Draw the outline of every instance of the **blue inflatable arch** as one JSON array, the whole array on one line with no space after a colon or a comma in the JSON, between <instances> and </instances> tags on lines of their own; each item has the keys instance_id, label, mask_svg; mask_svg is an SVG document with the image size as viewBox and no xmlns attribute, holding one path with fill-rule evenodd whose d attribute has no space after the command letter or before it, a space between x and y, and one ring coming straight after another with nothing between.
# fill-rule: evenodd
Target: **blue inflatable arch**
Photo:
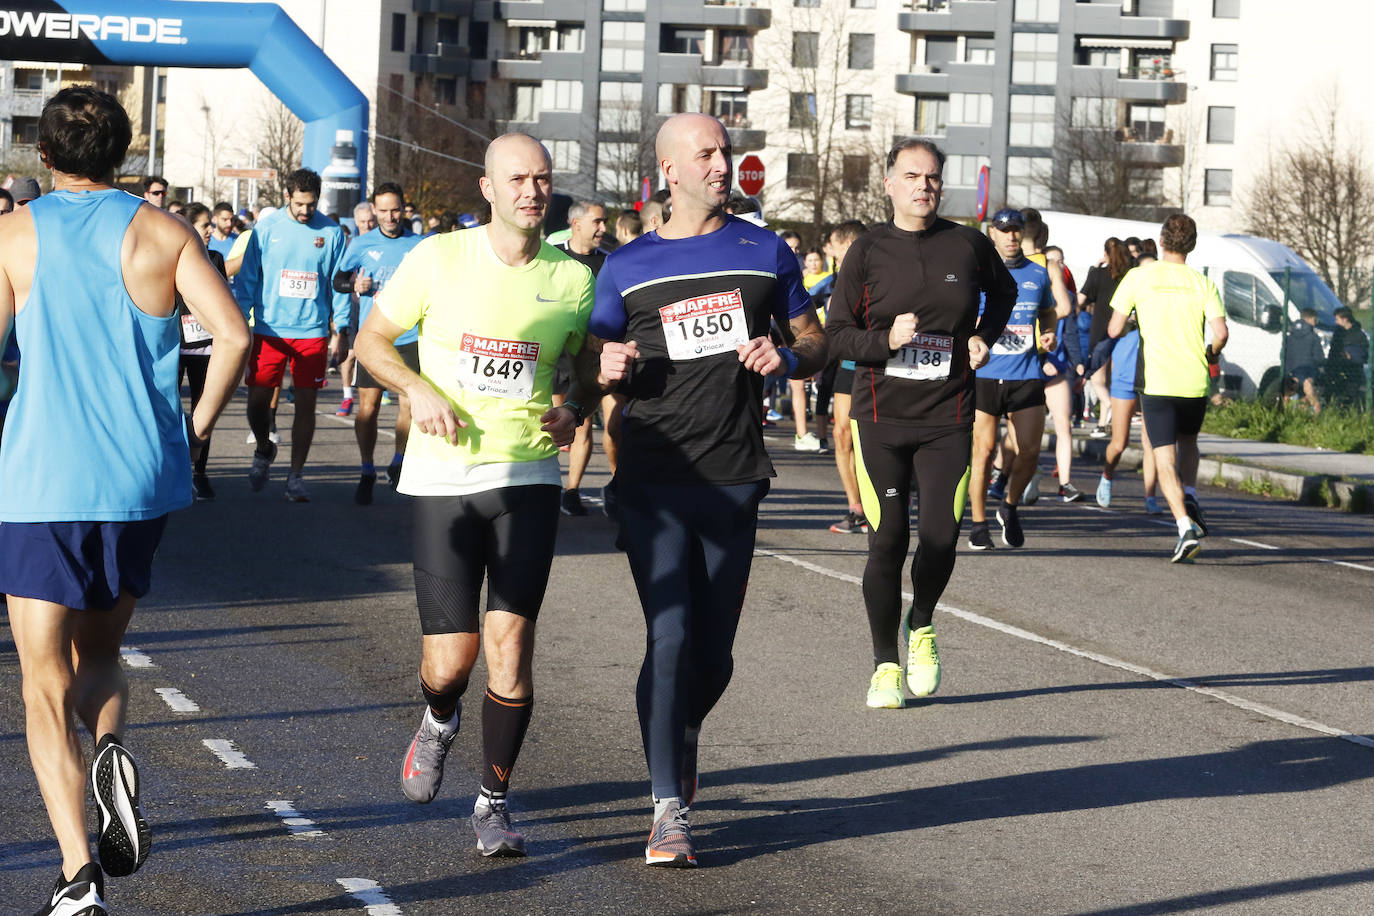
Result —
<instances>
[{"instance_id":1,"label":"blue inflatable arch","mask_svg":"<svg viewBox=\"0 0 1374 916\"><path fill-rule=\"evenodd\" d=\"M0 55L5 59L72 63L199 68L248 68L305 124L302 165L321 173L328 165L337 130L352 131L360 174L366 175L368 104L366 97L280 7L272 3L191 2L184 0L144 0L134 3L111 0L10 0L0 3Z\"/></svg>"}]
</instances>

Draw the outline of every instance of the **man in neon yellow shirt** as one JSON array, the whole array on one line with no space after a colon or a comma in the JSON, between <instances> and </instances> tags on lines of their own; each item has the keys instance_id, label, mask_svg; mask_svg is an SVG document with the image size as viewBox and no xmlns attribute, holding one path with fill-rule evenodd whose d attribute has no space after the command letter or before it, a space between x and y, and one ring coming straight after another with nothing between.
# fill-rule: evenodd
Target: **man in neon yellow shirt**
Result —
<instances>
[{"instance_id":1,"label":"man in neon yellow shirt","mask_svg":"<svg viewBox=\"0 0 1374 916\"><path fill-rule=\"evenodd\" d=\"M593 277L587 268L540 239L551 194L551 159L540 142L523 134L506 134L489 144L480 188L493 209L489 225L426 238L404 258L361 327L356 345L359 359L382 384L409 397L413 420L398 491L415 497L415 584L422 635L420 685L428 706L403 762L402 787L408 798L426 804L438 793L446 753L458 729L462 697L481 644L485 646L489 682L483 704L483 777L472 821L479 850L486 856L524 856L524 838L511 827L506 800L512 770L531 718L534 630L553 558L561 488L558 447L570 443L584 416L578 383L563 406L552 407L552 381L559 354L581 351L593 303ZM406 367L393 343L404 331L418 324L420 373ZM484 641L479 638L479 595L485 577L488 587Z\"/></svg>"},{"instance_id":2,"label":"man in neon yellow shirt","mask_svg":"<svg viewBox=\"0 0 1374 916\"><path fill-rule=\"evenodd\" d=\"M1186 255L1194 249L1197 238L1196 223L1181 212L1168 217L1160 229L1161 260L1129 270L1122 278L1111 301L1113 315L1107 333L1113 338L1122 336L1131 313L1136 313L1141 337L1137 361L1136 388L1147 434L1154 452L1158 483L1176 520L1179 536L1170 562L1190 561L1201 549L1201 538L1208 533L1196 494L1198 459L1197 437L1206 411L1209 380L1207 357L1220 352L1228 340L1227 323L1218 290L1206 276L1186 265ZM1211 329L1212 344L1205 343L1205 330Z\"/></svg>"}]
</instances>

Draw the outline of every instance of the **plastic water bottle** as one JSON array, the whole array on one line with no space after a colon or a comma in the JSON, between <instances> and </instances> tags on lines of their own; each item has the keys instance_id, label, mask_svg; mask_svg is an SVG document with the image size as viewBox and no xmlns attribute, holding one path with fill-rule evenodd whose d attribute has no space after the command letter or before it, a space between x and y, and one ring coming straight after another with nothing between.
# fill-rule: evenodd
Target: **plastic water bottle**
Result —
<instances>
[{"instance_id":1,"label":"plastic water bottle","mask_svg":"<svg viewBox=\"0 0 1374 916\"><path fill-rule=\"evenodd\" d=\"M335 144L331 149L331 162L321 173L322 189L320 211L339 219L351 218L353 209L362 197L362 176L357 164L357 151L352 130L337 130Z\"/></svg>"}]
</instances>

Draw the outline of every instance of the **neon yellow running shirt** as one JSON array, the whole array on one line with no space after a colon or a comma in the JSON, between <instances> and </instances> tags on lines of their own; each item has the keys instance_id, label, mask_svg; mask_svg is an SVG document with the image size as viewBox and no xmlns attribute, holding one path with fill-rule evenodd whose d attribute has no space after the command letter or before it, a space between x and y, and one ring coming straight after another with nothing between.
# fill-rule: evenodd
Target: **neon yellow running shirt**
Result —
<instances>
[{"instance_id":1,"label":"neon yellow running shirt","mask_svg":"<svg viewBox=\"0 0 1374 916\"><path fill-rule=\"evenodd\" d=\"M385 316L403 328L419 327L418 346L422 377L449 400L459 418L465 422L456 447L441 437L411 431L405 454L405 474L419 480L440 481L458 465L533 462L554 457L558 452L549 435L541 430L541 416L550 409L555 362L564 350L574 354L581 349L594 300L593 276L586 267L544 242L534 260L514 268L500 260L489 243L486 226L431 236L408 253L375 302Z\"/></svg>"},{"instance_id":2,"label":"neon yellow running shirt","mask_svg":"<svg viewBox=\"0 0 1374 916\"><path fill-rule=\"evenodd\" d=\"M1137 391L1149 395L1194 398L1207 396L1210 382L1205 353L1205 330L1207 321L1225 315L1218 289L1204 274L1184 264L1175 264L1161 260L1129 270L1122 278L1111 301L1112 311L1124 314L1136 313L1141 337L1136 378Z\"/></svg>"}]
</instances>

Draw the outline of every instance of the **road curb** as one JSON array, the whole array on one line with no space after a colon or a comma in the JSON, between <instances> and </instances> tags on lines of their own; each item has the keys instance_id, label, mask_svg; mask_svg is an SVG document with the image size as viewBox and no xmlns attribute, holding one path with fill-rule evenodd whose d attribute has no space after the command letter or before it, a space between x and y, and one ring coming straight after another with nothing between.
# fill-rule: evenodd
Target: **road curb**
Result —
<instances>
[{"instance_id":1,"label":"road curb","mask_svg":"<svg viewBox=\"0 0 1374 916\"><path fill-rule=\"evenodd\" d=\"M1274 497L1291 499L1314 505L1330 506L1357 513L1374 513L1374 486L1327 475L1298 473L1203 456L1199 459L1198 480L1209 484ZM1073 440L1073 454L1104 461L1108 440L1075 436ZM1143 459L1143 451L1137 445L1127 445L1118 465L1138 469ZM1057 437L1051 432L1042 437L1042 454L1053 454Z\"/></svg>"}]
</instances>

